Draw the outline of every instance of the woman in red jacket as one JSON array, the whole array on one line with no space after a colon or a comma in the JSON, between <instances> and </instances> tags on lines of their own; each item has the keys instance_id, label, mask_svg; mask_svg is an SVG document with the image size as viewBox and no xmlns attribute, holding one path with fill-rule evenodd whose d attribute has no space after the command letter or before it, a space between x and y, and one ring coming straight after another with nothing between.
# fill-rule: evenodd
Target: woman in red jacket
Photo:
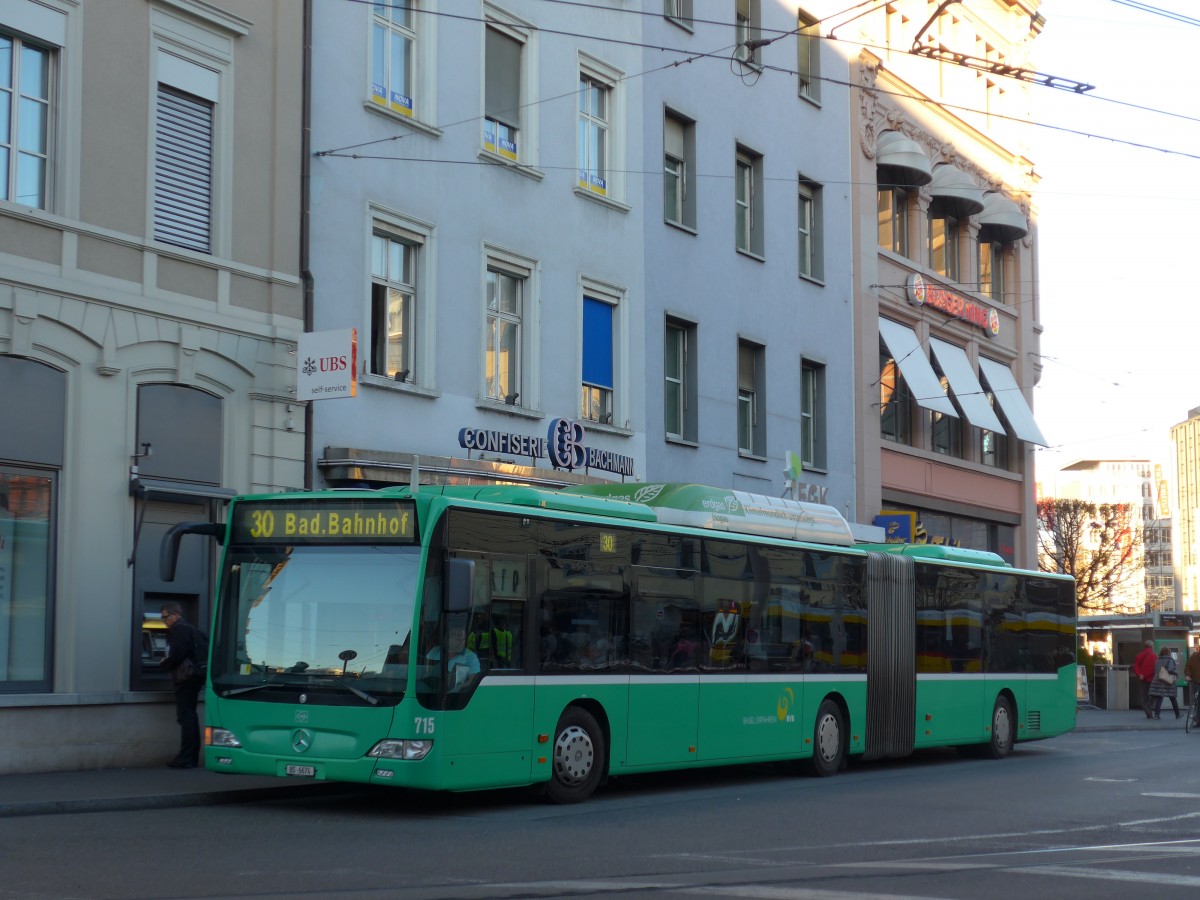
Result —
<instances>
[{"instance_id":1,"label":"woman in red jacket","mask_svg":"<svg viewBox=\"0 0 1200 900\"><path fill-rule=\"evenodd\" d=\"M1133 664L1133 672L1141 683L1142 705L1147 718L1154 718L1151 702L1150 687L1155 676L1157 656L1153 648L1153 640L1147 640L1142 651L1137 656Z\"/></svg>"}]
</instances>

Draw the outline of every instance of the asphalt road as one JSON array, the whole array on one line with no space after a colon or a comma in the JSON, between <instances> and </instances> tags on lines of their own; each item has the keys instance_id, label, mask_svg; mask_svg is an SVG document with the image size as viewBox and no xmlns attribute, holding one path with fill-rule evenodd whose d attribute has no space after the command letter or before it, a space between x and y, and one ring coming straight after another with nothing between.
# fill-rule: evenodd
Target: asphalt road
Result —
<instances>
[{"instance_id":1,"label":"asphalt road","mask_svg":"<svg viewBox=\"0 0 1200 900\"><path fill-rule=\"evenodd\" d=\"M1200 737L1173 731L1078 733L1021 747L1006 761L963 759L952 751L927 752L906 761L857 765L831 779L805 778L781 767L755 767L619 779L582 805L559 807L539 803L528 791L445 796L351 788L344 794L219 806L32 816L0 820L0 900L16 898L399 898L405 900L452 898L744 897L777 900L861 900L865 898L1067 898L1196 897L1200 882Z\"/></svg>"}]
</instances>

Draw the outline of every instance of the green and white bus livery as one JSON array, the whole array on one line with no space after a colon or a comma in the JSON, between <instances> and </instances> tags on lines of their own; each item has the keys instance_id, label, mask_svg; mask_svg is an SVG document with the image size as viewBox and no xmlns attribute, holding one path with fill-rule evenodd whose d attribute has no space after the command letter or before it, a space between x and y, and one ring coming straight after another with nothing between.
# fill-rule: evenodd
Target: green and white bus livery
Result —
<instances>
[{"instance_id":1,"label":"green and white bus livery","mask_svg":"<svg viewBox=\"0 0 1200 900\"><path fill-rule=\"evenodd\" d=\"M553 491L521 486L438 486L244 496L231 500L227 522L176 525L163 540L163 579L172 580L180 540L187 534L208 534L224 547L212 620L204 763L213 771L460 791L538 784L554 802L582 801L608 776L763 761L802 760L818 775L833 775L851 758L903 757L918 748L955 745L1003 758L1017 742L1059 735L1075 726L1075 594L1071 578L1014 569L994 554L938 546L854 544L849 527L833 508L687 484L614 484Z\"/></svg>"}]
</instances>

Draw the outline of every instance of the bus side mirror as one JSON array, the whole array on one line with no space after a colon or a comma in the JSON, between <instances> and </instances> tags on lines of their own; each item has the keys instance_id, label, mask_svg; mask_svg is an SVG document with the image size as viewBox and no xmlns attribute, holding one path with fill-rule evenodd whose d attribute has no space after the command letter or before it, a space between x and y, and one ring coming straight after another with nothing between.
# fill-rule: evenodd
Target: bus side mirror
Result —
<instances>
[{"instance_id":1,"label":"bus side mirror","mask_svg":"<svg viewBox=\"0 0 1200 900\"><path fill-rule=\"evenodd\" d=\"M446 586L445 607L448 612L467 612L472 608L475 561L455 558L446 561Z\"/></svg>"},{"instance_id":2,"label":"bus side mirror","mask_svg":"<svg viewBox=\"0 0 1200 900\"><path fill-rule=\"evenodd\" d=\"M165 582L172 582L175 578L180 542L185 534L199 534L208 535L216 539L218 543L223 543L226 531L224 523L192 522L173 525L164 535L160 549L159 567L160 579Z\"/></svg>"}]
</instances>

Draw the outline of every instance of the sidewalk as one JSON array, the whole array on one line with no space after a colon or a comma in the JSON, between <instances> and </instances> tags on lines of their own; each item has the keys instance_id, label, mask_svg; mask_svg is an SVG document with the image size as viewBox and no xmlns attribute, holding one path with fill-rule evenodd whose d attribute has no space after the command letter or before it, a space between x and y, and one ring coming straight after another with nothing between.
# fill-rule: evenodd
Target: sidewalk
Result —
<instances>
[{"instance_id":1,"label":"sidewalk","mask_svg":"<svg viewBox=\"0 0 1200 900\"><path fill-rule=\"evenodd\" d=\"M176 770L164 767L152 768L0 775L0 818L73 812L130 810L249 802L271 798L321 796L355 790L356 785L219 774L202 769ZM1082 709L1078 711L1076 732L1093 732L1146 730L1183 732L1182 720L1176 720L1168 707L1160 721L1148 720L1140 709L1122 710Z\"/></svg>"},{"instance_id":2,"label":"sidewalk","mask_svg":"<svg viewBox=\"0 0 1200 900\"><path fill-rule=\"evenodd\" d=\"M202 769L175 770L164 766L153 768L108 769L104 770L0 775L0 818L73 812L114 811L239 803L298 796L325 796L357 789L356 785L340 783L219 774Z\"/></svg>"}]
</instances>

